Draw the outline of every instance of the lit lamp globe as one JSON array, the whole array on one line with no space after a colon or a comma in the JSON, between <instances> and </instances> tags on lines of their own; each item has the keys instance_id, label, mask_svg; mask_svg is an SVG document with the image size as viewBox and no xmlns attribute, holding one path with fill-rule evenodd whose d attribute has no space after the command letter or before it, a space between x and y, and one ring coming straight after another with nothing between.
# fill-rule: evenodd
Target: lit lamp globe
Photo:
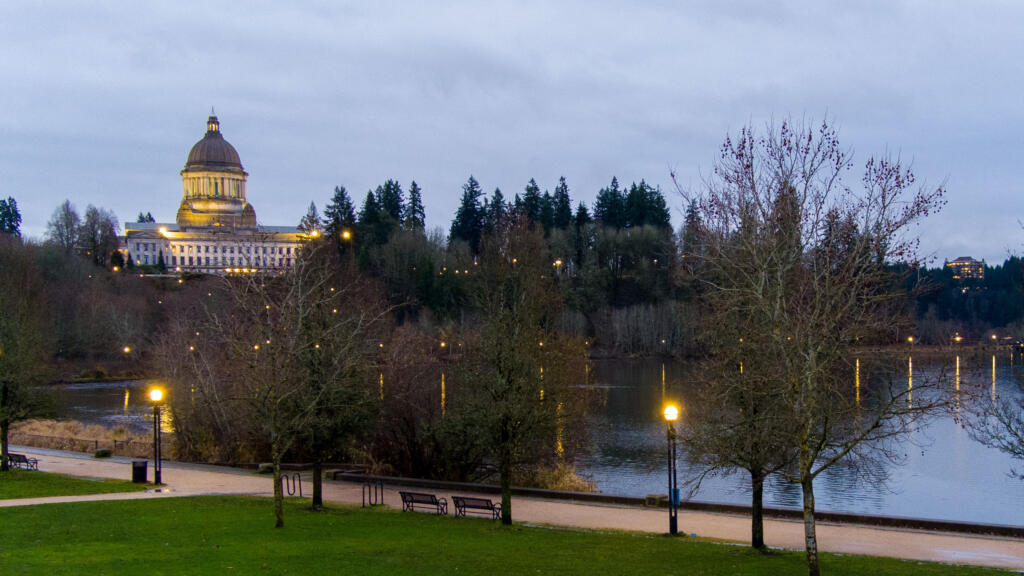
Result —
<instances>
[{"instance_id":1,"label":"lit lamp globe","mask_svg":"<svg viewBox=\"0 0 1024 576\"><path fill-rule=\"evenodd\" d=\"M153 388L149 393L150 400L153 402L160 402L163 398L163 391L158 388Z\"/></svg>"},{"instance_id":2,"label":"lit lamp globe","mask_svg":"<svg viewBox=\"0 0 1024 576\"><path fill-rule=\"evenodd\" d=\"M669 422L673 422L677 420L679 415L679 409L674 405L669 405L665 407L664 412L663 412L665 420Z\"/></svg>"}]
</instances>

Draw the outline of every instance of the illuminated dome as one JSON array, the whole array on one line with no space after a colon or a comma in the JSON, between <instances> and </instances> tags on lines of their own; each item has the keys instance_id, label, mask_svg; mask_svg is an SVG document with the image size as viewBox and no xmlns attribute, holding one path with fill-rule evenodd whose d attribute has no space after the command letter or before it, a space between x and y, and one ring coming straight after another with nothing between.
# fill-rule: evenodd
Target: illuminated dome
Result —
<instances>
[{"instance_id":1,"label":"illuminated dome","mask_svg":"<svg viewBox=\"0 0 1024 576\"><path fill-rule=\"evenodd\" d=\"M238 154L234 147L223 138L217 117L211 114L207 122L207 131L204 137L191 148L185 167L181 172L183 189L183 198L178 211L177 222L181 228L253 228L257 226L255 213L252 206L247 202L246 191L247 174L243 168Z\"/></svg>"},{"instance_id":2,"label":"illuminated dome","mask_svg":"<svg viewBox=\"0 0 1024 576\"><path fill-rule=\"evenodd\" d=\"M240 172L244 172L238 153L232 145L224 139L219 127L219 121L215 115L211 115L207 122L207 131L204 137L193 146L190 151L184 171L209 170Z\"/></svg>"}]
</instances>

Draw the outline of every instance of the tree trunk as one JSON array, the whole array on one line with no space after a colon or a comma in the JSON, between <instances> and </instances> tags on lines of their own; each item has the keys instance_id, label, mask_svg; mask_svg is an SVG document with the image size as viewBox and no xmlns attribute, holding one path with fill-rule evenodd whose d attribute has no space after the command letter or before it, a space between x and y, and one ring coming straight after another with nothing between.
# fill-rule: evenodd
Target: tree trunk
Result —
<instances>
[{"instance_id":1,"label":"tree trunk","mask_svg":"<svg viewBox=\"0 0 1024 576\"><path fill-rule=\"evenodd\" d=\"M9 434L9 422L5 421L0 424L0 448L3 448L0 452L0 471L5 471L9 470L9 463L7 457L9 453L8 432Z\"/></svg>"},{"instance_id":2,"label":"tree trunk","mask_svg":"<svg viewBox=\"0 0 1024 576\"><path fill-rule=\"evenodd\" d=\"M765 549L764 538L763 509L763 492L765 476L761 470L750 471L751 475L752 493L752 505L751 546L756 549L761 550Z\"/></svg>"},{"instance_id":3,"label":"tree trunk","mask_svg":"<svg viewBox=\"0 0 1024 576\"><path fill-rule=\"evenodd\" d=\"M511 462L509 456L503 454L499 467L502 500L501 509L501 520L503 525L512 525L511 504Z\"/></svg>"},{"instance_id":4,"label":"tree trunk","mask_svg":"<svg viewBox=\"0 0 1024 576\"><path fill-rule=\"evenodd\" d=\"M312 481L313 488L312 503L312 508L316 510L323 508L322 490L322 462L318 459L313 462Z\"/></svg>"},{"instance_id":5,"label":"tree trunk","mask_svg":"<svg viewBox=\"0 0 1024 576\"><path fill-rule=\"evenodd\" d=\"M281 455L276 447L272 447L273 477L274 483L273 492L275 519L275 528L281 528L284 526L283 513L283 496L281 480Z\"/></svg>"},{"instance_id":6,"label":"tree trunk","mask_svg":"<svg viewBox=\"0 0 1024 576\"><path fill-rule=\"evenodd\" d=\"M806 478L801 481L803 496L803 511L805 535L806 556L807 560L809 576L820 576L820 571L818 561L818 550L816 538L815 507L813 488L813 478Z\"/></svg>"}]
</instances>

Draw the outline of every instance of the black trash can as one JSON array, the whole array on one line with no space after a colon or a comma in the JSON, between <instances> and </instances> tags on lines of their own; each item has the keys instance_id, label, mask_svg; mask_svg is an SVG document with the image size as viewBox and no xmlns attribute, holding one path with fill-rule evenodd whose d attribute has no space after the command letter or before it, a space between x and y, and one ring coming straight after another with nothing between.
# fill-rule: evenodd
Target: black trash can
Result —
<instances>
[{"instance_id":1,"label":"black trash can","mask_svg":"<svg viewBox=\"0 0 1024 576\"><path fill-rule=\"evenodd\" d=\"M132 483L147 483L147 471L148 461L132 461Z\"/></svg>"}]
</instances>

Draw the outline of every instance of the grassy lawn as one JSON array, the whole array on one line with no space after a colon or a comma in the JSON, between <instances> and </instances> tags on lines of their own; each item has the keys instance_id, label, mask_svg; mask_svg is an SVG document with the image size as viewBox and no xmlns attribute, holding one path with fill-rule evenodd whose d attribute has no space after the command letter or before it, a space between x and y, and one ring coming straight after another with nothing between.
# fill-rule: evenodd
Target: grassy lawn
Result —
<instances>
[{"instance_id":1,"label":"grassy lawn","mask_svg":"<svg viewBox=\"0 0 1024 576\"><path fill-rule=\"evenodd\" d=\"M6 472L0 472L0 500L6 499L27 498L139 491L147 489L147 485L116 480L92 478L75 477L36 471L29 471L18 469L12 469Z\"/></svg>"},{"instance_id":2,"label":"grassy lawn","mask_svg":"<svg viewBox=\"0 0 1024 576\"><path fill-rule=\"evenodd\" d=\"M224 574L488 574L626 575L705 574L785 575L806 573L801 553L782 553L763 558L742 547L661 536L567 531L533 527L502 528L491 520L440 517L381 509L337 508L318 513L307 512L308 501L287 501L285 529L273 529L272 503L265 498L204 497L56 504L0 509L0 574L145 574L149 575ZM992 574L997 571L864 557L824 555L821 563L826 574Z\"/></svg>"}]
</instances>

